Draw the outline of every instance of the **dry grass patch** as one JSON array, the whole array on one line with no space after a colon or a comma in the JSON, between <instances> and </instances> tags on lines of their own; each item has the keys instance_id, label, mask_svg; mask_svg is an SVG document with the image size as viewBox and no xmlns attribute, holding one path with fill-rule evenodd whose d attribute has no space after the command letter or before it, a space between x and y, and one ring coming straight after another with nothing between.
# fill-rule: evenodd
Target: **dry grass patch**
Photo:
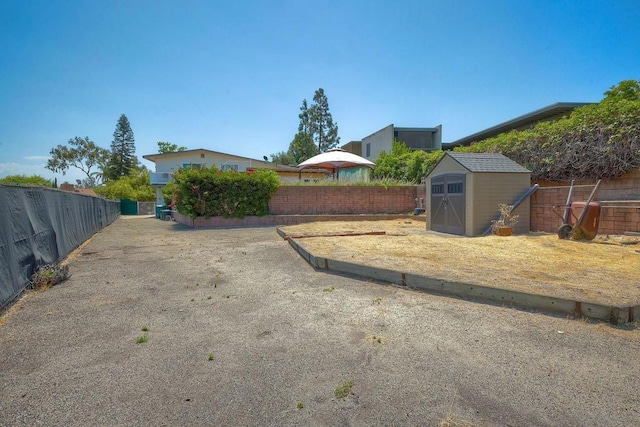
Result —
<instances>
[{"instance_id":1,"label":"dry grass patch","mask_svg":"<svg viewBox=\"0 0 640 427\"><path fill-rule=\"evenodd\" d=\"M412 220L394 220L388 221L336 222L319 222L281 228L289 234L315 234L345 232L387 231L387 235L377 236L326 237L304 239L298 242L316 256L422 275L449 281L482 285L585 301L591 301L615 305L632 305L640 303L640 282L637 278L640 262L639 246L632 244L598 244L625 239L609 236L598 237L594 242L579 242L559 239L556 235L533 233L527 235L506 237L493 236L466 238L427 231L423 222Z\"/></svg>"}]
</instances>

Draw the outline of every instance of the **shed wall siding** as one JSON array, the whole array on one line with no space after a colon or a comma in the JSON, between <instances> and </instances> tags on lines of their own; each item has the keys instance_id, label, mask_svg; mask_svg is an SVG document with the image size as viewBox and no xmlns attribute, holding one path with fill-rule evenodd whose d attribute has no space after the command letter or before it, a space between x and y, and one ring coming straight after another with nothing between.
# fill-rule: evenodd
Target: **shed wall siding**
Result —
<instances>
[{"instance_id":1,"label":"shed wall siding","mask_svg":"<svg viewBox=\"0 0 640 427\"><path fill-rule=\"evenodd\" d=\"M469 171L459 163L450 157L448 156L444 156L437 166L433 169L429 175L429 177L437 176L445 174L454 173L469 173Z\"/></svg>"},{"instance_id":2,"label":"shed wall siding","mask_svg":"<svg viewBox=\"0 0 640 427\"><path fill-rule=\"evenodd\" d=\"M499 217L498 204L502 203L513 204L524 193L530 188L530 175L525 173L475 173L473 181L473 193L472 204L474 209L473 216L472 234L467 233L467 235L481 235L490 224L492 220ZM530 219L530 203L528 198L513 213L521 216L514 229L515 233L529 233Z\"/></svg>"},{"instance_id":3,"label":"shed wall siding","mask_svg":"<svg viewBox=\"0 0 640 427\"><path fill-rule=\"evenodd\" d=\"M474 226L474 220L477 210L473 201L476 193L475 188L477 184L476 174L467 172L466 177L465 202L466 203L465 208L465 236L473 236Z\"/></svg>"}]
</instances>

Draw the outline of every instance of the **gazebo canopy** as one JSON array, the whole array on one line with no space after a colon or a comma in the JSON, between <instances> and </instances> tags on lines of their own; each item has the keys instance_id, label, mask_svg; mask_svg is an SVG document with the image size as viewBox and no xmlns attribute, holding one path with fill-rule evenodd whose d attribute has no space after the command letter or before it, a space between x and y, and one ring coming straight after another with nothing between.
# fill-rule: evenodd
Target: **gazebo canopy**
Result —
<instances>
[{"instance_id":1,"label":"gazebo canopy","mask_svg":"<svg viewBox=\"0 0 640 427\"><path fill-rule=\"evenodd\" d=\"M317 155L299 164L298 169L300 170L313 167L334 170L341 168L345 168L357 166L365 166L373 169L376 165L374 163L360 156L341 149L332 149Z\"/></svg>"}]
</instances>

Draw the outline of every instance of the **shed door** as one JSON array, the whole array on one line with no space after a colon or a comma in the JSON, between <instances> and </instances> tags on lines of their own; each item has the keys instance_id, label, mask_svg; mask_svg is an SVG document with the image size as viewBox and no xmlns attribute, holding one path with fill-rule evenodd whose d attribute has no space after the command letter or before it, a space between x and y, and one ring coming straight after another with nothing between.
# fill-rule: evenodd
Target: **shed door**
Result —
<instances>
[{"instance_id":1,"label":"shed door","mask_svg":"<svg viewBox=\"0 0 640 427\"><path fill-rule=\"evenodd\" d=\"M466 176L463 174L448 174L431 178L431 230L458 235L463 235L465 231L465 202Z\"/></svg>"}]
</instances>

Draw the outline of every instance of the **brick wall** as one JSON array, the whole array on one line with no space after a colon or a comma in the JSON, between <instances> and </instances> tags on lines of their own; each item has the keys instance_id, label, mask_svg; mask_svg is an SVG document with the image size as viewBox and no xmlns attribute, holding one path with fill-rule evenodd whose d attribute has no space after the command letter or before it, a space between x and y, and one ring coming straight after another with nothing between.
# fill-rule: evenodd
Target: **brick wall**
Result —
<instances>
[{"instance_id":1,"label":"brick wall","mask_svg":"<svg viewBox=\"0 0 640 427\"><path fill-rule=\"evenodd\" d=\"M599 201L602 205L599 230L599 234L621 234L627 231L640 231L640 170L636 170L618 179L602 181L594 200ZM570 183L546 182L539 182L541 188L531 196L531 231L555 232L562 223L562 216L568 193ZM593 188L594 182L589 183L576 183L572 197L572 201L586 201ZM559 213L560 217L553 212Z\"/></svg>"},{"instance_id":2,"label":"brick wall","mask_svg":"<svg viewBox=\"0 0 640 427\"><path fill-rule=\"evenodd\" d=\"M280 186L271 199L269 205L269 212L273 215L363 214L377 214L406 213L413 212L416 207L416 196L425 197L425 186L401 186L397 187L363 186Z\"/></svg>"}]
</instances>

